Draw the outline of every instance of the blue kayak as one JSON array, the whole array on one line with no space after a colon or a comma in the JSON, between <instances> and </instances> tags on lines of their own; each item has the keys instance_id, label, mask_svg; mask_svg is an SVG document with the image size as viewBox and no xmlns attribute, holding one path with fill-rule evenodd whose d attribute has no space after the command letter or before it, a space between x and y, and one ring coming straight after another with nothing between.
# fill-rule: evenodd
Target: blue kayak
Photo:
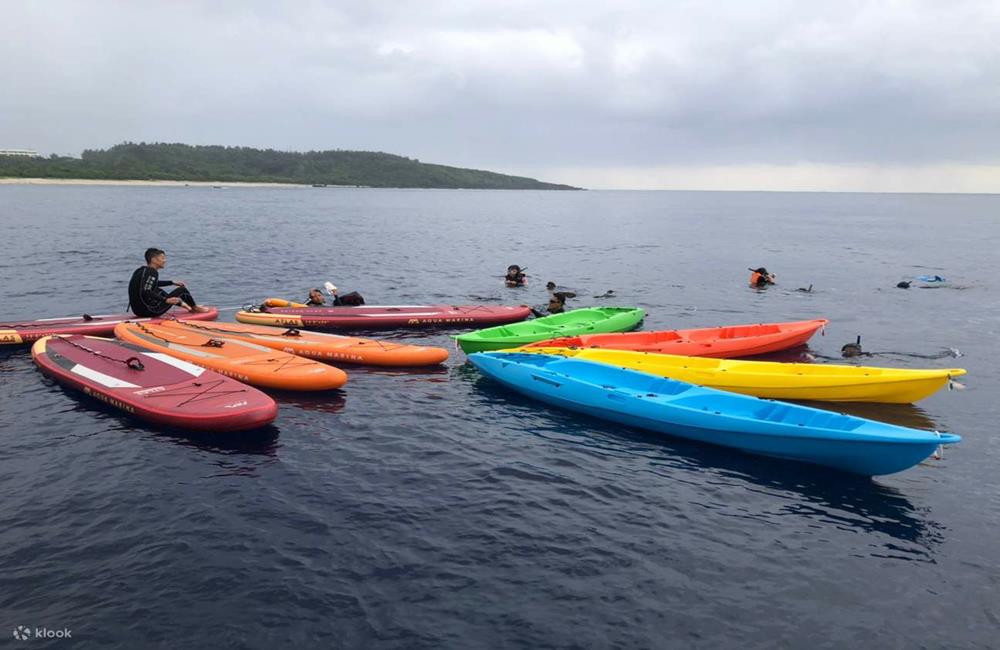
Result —
<instances>
[{"instance_id":1,"label":"blue kayak","mask_svg":"<svg viewBox=\"0 0 1000 650\"><path fill-rule=\"evenodd\" d=\"M596 362L556 356L510 352L486 352L469 355L469 360L485 375L518 392L550 404L614 422L719 445L736 448L746 452L822 465L866 476L892 474L906 469L931 456L939 445L960 442L960 436L897 426L819 409L721 391Z\"/></svg>"}]
</instances>

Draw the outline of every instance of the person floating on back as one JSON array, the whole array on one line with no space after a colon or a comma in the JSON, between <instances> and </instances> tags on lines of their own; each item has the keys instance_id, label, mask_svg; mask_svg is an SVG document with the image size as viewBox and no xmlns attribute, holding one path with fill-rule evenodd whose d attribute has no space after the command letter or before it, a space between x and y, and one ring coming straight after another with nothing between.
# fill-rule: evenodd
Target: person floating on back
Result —
<instances>
[{"instance_id":1,"label":"person floating on back","mask_svg":"<svg viewBox=\"0 0 1000 650\"><path fill-rule=\"evenodd\" d=\"M505 276L505 285L508 287L513 287L524 286L526 283L526 275L523 269L517 265L511 265L507 267L507 272Z\"/></svg>"},{"instance_id":2,"label":"person floating on back","mask_svg":"<svg viewBox=\"0 0 1000 650\"><path fill-rule=\"evenodd\" d=\"M166 266L166 256L163 250L156 248L150 248L145 251L146 265L138 268L133 272L129 284L129 309L139 317L159 317L175 306L180 306L191 312L201 313L211 311L206 307L198 306L183 281L160 281L158 272ZM163 291L161 287L174 285L176 288L169 293Z\"/></svg>"},{"instance_id":3,"label":"person floating on back","mask_svg":"<svg viewBox=\"0 0 1000 650\"><path fill-rule=\"evenodd\" d=\"M364 298L358 293L353 291L342 296L339 295L338 288L330 282L326 282L325 286L327 290L332 298L332 306L359 306L365 304ZM312 288L309 293L309 298L304 305L310 307L319 307L326 306L325 298L319 288Z\"/></svg>"},{"instance_id":4,"label":"person floating on back","mask_svg":"<svg viewBox=\"0 0 1000 650\"><path fill-rule=\"evenodd\" d=\"M314 288L310 290L308 300L304 303L308 307L320 307L326 305L325 298L319 288Z\"/></svg>"},{"instance_id":5,"label":"person floating on back","mask_svg":"<svg viewBox=\"0 0 1000 650\"><path fill-rule=\"evenodd\" d=\"M763 288L769 285L773 285L776 277L774 274L768 272L765 267L759 267L755 269L750 268L751 274L749 282L749 286L753 288Z\"/></svg>"}]
</instances>

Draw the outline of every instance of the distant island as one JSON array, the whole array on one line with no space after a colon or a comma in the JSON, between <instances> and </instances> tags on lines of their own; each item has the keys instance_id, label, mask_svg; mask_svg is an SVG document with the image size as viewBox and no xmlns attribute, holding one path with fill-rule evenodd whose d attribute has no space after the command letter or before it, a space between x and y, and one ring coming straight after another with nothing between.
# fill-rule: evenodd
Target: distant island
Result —
<instances>
[{"instance_id":1,"label":"distant island","mask_svg":"<svg viewBox=\"0 0 1000 650\"><path fill-rule=\"evenodd\" d=\"M295 152L256 149L247 147L195 146L177 143L138 143L126 142L104 150L85 150L79 158L52 156L47 158L18 155L0 155L0 177L62 179L131 180L282 183L321 186L356 186L410 188L575 190L580 188L491 172L425 163L406 157L378 152L338 150Z\"/></svg>"}]
</instances>

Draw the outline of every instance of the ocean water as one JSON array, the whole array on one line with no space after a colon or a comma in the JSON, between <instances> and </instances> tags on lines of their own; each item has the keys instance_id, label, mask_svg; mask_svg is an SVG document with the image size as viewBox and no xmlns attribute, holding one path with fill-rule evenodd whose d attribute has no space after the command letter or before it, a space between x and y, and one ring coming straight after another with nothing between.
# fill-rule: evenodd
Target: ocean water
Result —
<instances>
[{"instance_id":1,"label":"ocean water","mask_svg":"<svg viewBox=\"0 0 1000 650\"><path fill-rule=\"evenodd\" d=\"M997 647L1000 636L1000 531L997 336L1000 331L1000 196L638 192L518 192L279 188L0 186L0 321L123 310L128 277L149 245L169 252L164 277L185 279L200 302L219 305L228 321L237 306L272 296L298 297L325 280L362 293L370 303L544 303L547 279L578 290L570 305L642 305L646 330L825 317L832 322L808 347L821 363L858 335L875 356L864 363L911 367L966 367L965 390L943 391L915 406L842 406L842 410L890 422L961 433L964 442L903 473L871 480L652 434L561 412L510 393L478 375L457 349L442 368L408 371L351 368L345 389L328 395L277 395L281 413L272 428L252 435L193 437L149 427L62 389L35 370L26 349L0 350L0 639L28 648L10 636L17 626L71 631L72 641L31 639L30 647L641 648L979 648ZM777 274L778 284L761 293L746 288L747 267L760 264ZM928 272L949 278L947 288L897 290L899 280ZM528 288L504 289L500 276L512 262L528 268ZM449 330L386 335L452 347ZM590 298L612 288L616 301Z\"/></svg>"}]
</instances>

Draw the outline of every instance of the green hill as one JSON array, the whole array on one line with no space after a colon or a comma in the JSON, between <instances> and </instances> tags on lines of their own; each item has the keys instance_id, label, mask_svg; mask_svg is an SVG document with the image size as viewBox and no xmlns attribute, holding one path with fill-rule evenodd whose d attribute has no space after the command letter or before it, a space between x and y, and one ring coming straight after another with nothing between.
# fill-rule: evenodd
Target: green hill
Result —
<instances>
[{"instance_id":1,"label":"green hill","mask_svg":"<svg viewBox=\"0 0 1000 650\"><path fill-rule=\"evenodd\" d=\"M80 158L61 157L37 158L0 156L0 177L237 182L265 182L383 187L496 189L578 189L571 186L547 183L528 178L434 164L387 153L338 150L299 152L254 149L246 147L196 146L174 143L126 143L103 150L85 150Z\"/></svg>"}]
</instances>

